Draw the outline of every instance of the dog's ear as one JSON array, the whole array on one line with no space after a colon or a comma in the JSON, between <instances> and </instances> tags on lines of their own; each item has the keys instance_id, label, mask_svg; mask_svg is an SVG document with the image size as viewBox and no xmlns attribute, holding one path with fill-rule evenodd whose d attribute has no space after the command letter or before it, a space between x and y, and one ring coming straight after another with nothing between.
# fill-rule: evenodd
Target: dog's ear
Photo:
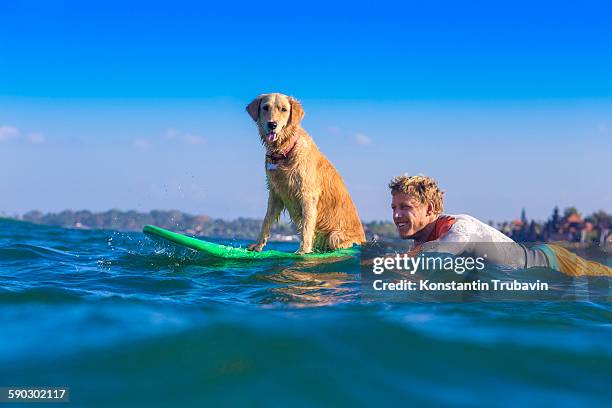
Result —
<instances>
[{"instance_id":1,"label":"dog's ear","mask_svg":"<svg viewBox=\"0 0 612 408\"><path fill-rule=\"evenodd\" d=\"M298 126L304 116L304 111L302 107L300 102L292 97L289 98L289 99L291 107L291 112L289 121L290 125L294 126Z\"/></svg>"},{"instance_id":2,"label":"dog's ear","mask_svg":"<svg viewBox=\"0 0 612 408\"><path fill-rule=\"evenodd\" d=\"M261 99L261 96L259 96L253 100L248 106L247 104L246 110L253 120L257 122L259 115L259 111Z\"/></svg>"}]
</instances>

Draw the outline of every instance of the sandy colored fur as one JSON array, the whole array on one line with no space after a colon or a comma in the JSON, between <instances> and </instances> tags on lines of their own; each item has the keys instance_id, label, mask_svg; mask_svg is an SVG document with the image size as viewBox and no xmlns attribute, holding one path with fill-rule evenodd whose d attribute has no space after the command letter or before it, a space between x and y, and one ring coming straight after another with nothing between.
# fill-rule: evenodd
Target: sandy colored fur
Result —
<instances>
[{"instance_id":1,"label":"sandy colored fur","mask_svg":"<svg viewBox=\"0 0 612 408\"><path fill-rule=\"evenodd\" d=\"M259 240L253 249L261 250L269 238L271 226L275 223L283 210L287 210L290 217L297 227L301 239L300 252L323 251L350 247L365 241L365 235L357 211L340 175L331 163L320 151L312 139L299 123L303 115L301 105L294 99L281 94L269 94L258 96L246 109L257 123L262 141L269 153L283 152L297 140L286 160L280 161L276 170L266 170L269 194L267 210ZM270 119L283 124L276 141L272 144L266 140L266 123ZM278 103L284 106L287 101L291 107L291 112L263 112L258 108L263 103ZM270 162L270 158L266 158L266 163Z\"/></svg>"}]
</instances>

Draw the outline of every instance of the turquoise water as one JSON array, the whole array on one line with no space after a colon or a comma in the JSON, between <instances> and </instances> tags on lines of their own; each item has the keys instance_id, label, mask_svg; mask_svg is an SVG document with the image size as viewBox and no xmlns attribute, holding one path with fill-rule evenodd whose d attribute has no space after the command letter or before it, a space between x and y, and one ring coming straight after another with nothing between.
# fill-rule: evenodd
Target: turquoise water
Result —
<instances>
[{"instance_id":1,"label":"turquoise water","mask_svg":"<svg viewBox=\"0 0 612 408\"><path fill-rule=\"evenodd\" d=\"M612 377L612 309L608 303L568 302L425 304L390 304L362 301L360 279L354 261L317 263L275 262L245 263L212 261L156 243L138 233L65 229L0 220L0 386L70 386L72 406L148 407L229 405L242 406L368 406L384 404L420 406L610 406ZM295 244L271 244L275 249L294 250Z\"/></svg>"}]
</instances>

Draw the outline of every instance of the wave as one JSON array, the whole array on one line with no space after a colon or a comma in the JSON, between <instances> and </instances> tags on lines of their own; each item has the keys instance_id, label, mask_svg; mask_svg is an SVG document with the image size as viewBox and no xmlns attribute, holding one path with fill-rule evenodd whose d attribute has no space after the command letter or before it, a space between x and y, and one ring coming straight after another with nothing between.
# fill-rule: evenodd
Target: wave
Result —
<instances>
[{"instance_id":1,"label":"wave","mask_svg":"<svg viewBox=\"0 0 612 408\"><path fill-rule=\"evenodd\" d=\"M207 403L240 403L246 397L263 405L297 402L315 405L372 404L404 400L423 406L456 405L479 405L512 406L540 401L561 406L606 406L611 354L602 351L604 336L592 336L590 344L573 344L569 341L556 341L566 329L559 325L542 325L540 335L542 341L529 342L512 334L521 331L518 325L504 324L509 330L500 332L494 342L481 332L478 341L460 333L486 331L488 321L493 318L489 311L475 309L470 312L483 320L465 318L457 306L408 308L403 310L411 319L397 320L398 314L372 306L346 306L327 309L282 311L210 308L201 309L167 308L158 309L122 303L96 309L89 307L83 315L70 318L59 326L64 329L72 323L86 329L71 342L68 334L36 344L46 357L0 367L0 377L24 384L42 384L50 382L72 386L74 403L90 406L160 406L178 401L183 405ZM446 336L435 333L424 322L453 328ZM54 325L40 333L48 335Z\"/></svg>"}]
</instances>

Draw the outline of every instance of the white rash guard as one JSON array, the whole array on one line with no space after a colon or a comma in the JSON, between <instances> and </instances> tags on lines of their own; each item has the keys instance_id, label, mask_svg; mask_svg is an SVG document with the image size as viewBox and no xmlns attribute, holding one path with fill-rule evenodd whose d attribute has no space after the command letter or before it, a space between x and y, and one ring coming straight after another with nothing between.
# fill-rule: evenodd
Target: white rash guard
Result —
<instances>
[{"instance_id":1,"label":"white rash guard","mask_svg":"<svg viewBox=\"0 0 612 408\"><path fill-rule=\"evenodd\" d=\"M549 267L548 259L543 251L536 249L529 249L522 245L517 243L496 229L469 215L461 214L459 215L441 215L436 222L436 227L426 242L421 247L423 252L430 252L449 253L454 255L467 254L476 257L484 257L489 262L502 266L514 268Z\"/></svg>"}]
</instances>

